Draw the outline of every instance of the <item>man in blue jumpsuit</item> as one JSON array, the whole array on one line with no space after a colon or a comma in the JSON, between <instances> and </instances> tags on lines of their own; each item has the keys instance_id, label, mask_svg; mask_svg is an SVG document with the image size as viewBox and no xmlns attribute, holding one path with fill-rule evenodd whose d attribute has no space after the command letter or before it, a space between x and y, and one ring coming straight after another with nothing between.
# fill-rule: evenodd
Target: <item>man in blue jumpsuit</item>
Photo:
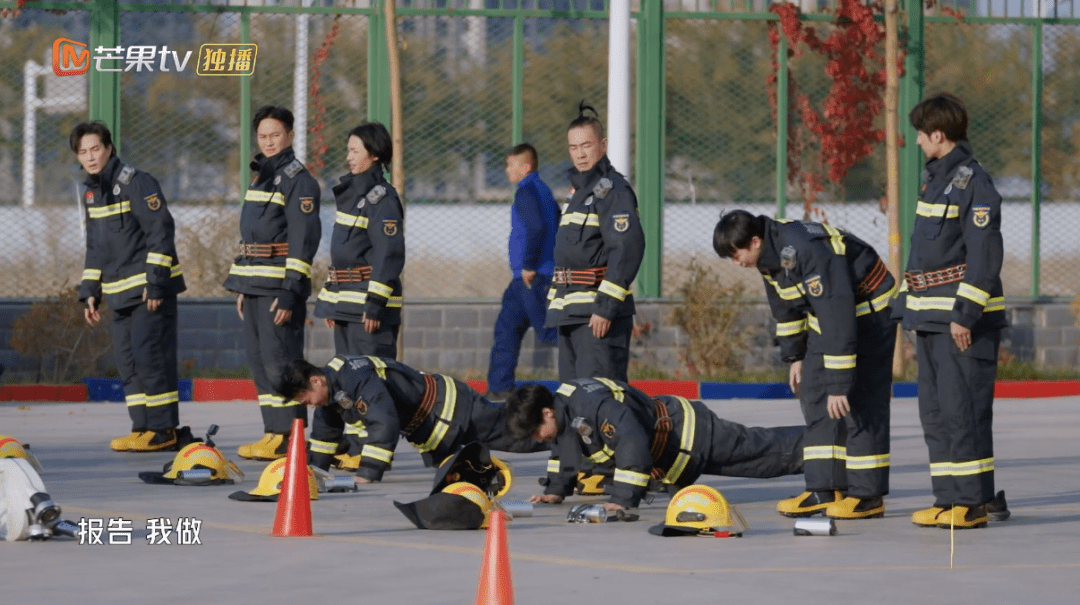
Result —
<instances>
[{"instance_id":1,"label":"man in blue jumpsuit","mask_svg":"<svg viewBox=\"0 0 1080 605\"><path fill-rule=\"evenodd\" d=\"M534 147L526 142L511 148L506 159L506 176L516 188L511 215L511 232L509 242L509 260L513 278L503 294L502 306L494 328L494 337L488 374L488 399L504 401L515 387L514 375L523 338L530 325L534 329L538 340L545 345L554 346L558 340L555 328L545 328L546 297L554 268L553 253L559 218L559 209L548 186L540 178L538 172L538 156Z\"/></svg>"}]
</instances>

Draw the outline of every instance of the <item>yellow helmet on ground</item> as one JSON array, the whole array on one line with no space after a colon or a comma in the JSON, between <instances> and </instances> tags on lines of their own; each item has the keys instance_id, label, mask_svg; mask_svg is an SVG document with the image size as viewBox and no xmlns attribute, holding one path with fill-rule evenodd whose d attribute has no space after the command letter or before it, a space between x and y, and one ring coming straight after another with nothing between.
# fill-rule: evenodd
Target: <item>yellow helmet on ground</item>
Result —
<instances>
[{"instance_id":1,"label":"yellow helmet on ground","mask_svg":"<svg viewBox=\"0 0 1080 605\"><path fill-rule=\"evenodd\" d=\"M34 470L40 474L44 473L40 464L34 455L29 451L29 446L25 446L14 438L6 435L0 435L0 459L5 458L21 458L27 460Z\"/></svg>"},{"instance_id":2,"label":"yellow helmet on ground","mask_svg":"<svg viewBox=\"0 0 1080 605\"><path fill-rule=\"evenodd\" d=\"M490 514L494 506L491 499L478 487L472 483L464 482L458 482L445 487L442 491L443 493L461 496L468 499L479 507L483 515L483 521L479 528L488 528Z\"/></svg>"},{"instance_id":3,"label":"yellow helmet on ground","mask_svg":"<svg viewBox=\"0 0 1080 605\"><path fill-rule=\"evenodd\" d=\"M238 491L229 495L230 499L242 501L261 501L276 502L282 489L287 458L281 458L268 464L262 472L257 486L249 492ZM306 467L309 486L310 500L318 500L318 482L310 466Z\"/></svg>"},{"instance_id":4,"label":"yellow helmet on ground","mask_svg":"<svg viewBox=\"0 0 1080 605\"><path fill-rule=\"evenodd\" d=\"M139 473L139 478L148 483L162 483L180 485L208 485L231 484L243 481L244 474L237 465L229 460L215 447L206 443L199 442L187 445L178 452L172 461L165 464L162 473L150 472Z\"/></svg>"},{"instance_id":5,"label":"yellow helmet on ground","mask_svg":"<svg viewBox=\"0 0 1080 605\"><path fill-rule=\"evenodd\" d=\"M682 489L673 496L668 506L664 523L651 527L648 531L655 535L666 536L698 535L719 537L740 536L747 529L745 522L737 510L731 507L719 491L706 485L692 485Z\"/></svg>"},{"instance_id":6,"label":"yellow helmet on ground","mask_svg":"<svg viewBox=\"0 0 1080 605\"><path fill-rule=\"evenodd\" d=\"M431 494L442 492L446 486L460 482L470 483L480 488L483 493L490 493L499 498L509 492L512 482L512 467L506 462L491 456L489 448L478 442L473 442L466 445L456 453L444 459L439 465Z\"/></svg>"}]
</instances>

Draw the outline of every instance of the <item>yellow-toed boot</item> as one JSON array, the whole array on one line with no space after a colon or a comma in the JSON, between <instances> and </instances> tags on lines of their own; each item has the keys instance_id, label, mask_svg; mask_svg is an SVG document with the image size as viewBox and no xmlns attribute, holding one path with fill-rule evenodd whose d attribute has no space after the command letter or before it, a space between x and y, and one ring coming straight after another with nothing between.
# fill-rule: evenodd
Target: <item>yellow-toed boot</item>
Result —
<instances>
[{"instance_id":1,"label":"yellow-toed boot","mask_svg":"<svg viewBox=\"0 0 1080 605\"><path fill-rule=\"evenodd\" d=\"M335 460L333 464L334 467L342 470L351 471L356 471L359 466L360 458L359 454L351 456L346 453L334 456Z\"/></svg>"},{"instance_id":2,"label":"yellow-toed boot","mask_svg":"<svg viewBox=\"0 0 1080 605\"><path fill-rule=\"evenodd\" d=\"M288 443L287 436L278 434L268 434L269 438L253 446L251 452L251 458L257 460L263 460L270 461L285 457L286 455Z\"/></svg>"},{"instance_id":3,"label":"yellow-toed boot","mask_svg":"<svg viewBox=\"0 0 1080 605\"><path fill-rule=\"evenodd\" d=\"M795 497L780 501L777 505L777 511L781 514L788 517L805 517L814 515L826 509L830 504L842 500L844 495L839 491L816 491L814 492L805 492Z\"/></svg>"},{"instance_id":4,"label":"yellow-toed boot","mask_svg":"<svg viewBox=\"0 0 1080 605\"><path fill-rule=\"evenodd\" d=\"M860 498L850 496L828 505L825 510L825 516L834 519L855 519L878 518L883 517L885 509L882 497Z\"/></svg>"},{"instance_id":5,"label":"yellow-toed boot","mask_svg":"<svg viewBox=\"0 0 1080 605\"><path fill-rule=\"evenodd\" d=\"M255 459L252 453L254 448L263 444L269 440L274 435L271 433L265 433L261 439L253 443L239 446L237 450L237 456L247 459Z\"/></svg>"},{"instance_id":6,"label":"yellow-toed boot","mask_svg":"<svg viewBox=\"0 0 1080 605\"><path fill-rule=\"evenodd\" d=\"M987 527L988 516L984 505L978 506L956 506L948 510L941 513L937 518L937 527L944 528L966 529Z\"/></svg>"},{"instance_id":7,"label":"yellow-toed boot","mask_svg":"<svg viewBox=\"0 0 1080 605\"><path fill-rule=\"evenodd\" d=\"M155 431L145 431L139 434L139 436L131 441L131 446L129 451L136 452L153 452L171 449L176 449L177 441L176 429L163 429Z\"/></svg>"},{"instance_id":8,"label":"yellow-toed boot","mask_svg":"<svg viewBox=\"0 0 1080 605\"><path fill-rule=\"evenodd\" d=\"M115 451L129 451L132 447L133 442L138 438L142 431L135 431L127 435L110 440L110 448Z\"/></svg>"},{"instance_id":9,"label":"yellow-toed boot","mask_svg":"<svg viewBox=\"0 0 1080 605\"><path fill-rule=\"evenodd\" d=\"M936 527L938 523L938 516L947 509L935 506L930 508L916 511L912 516L912 523L918 526L927 527Z\"/></svg>"}]
</instances>

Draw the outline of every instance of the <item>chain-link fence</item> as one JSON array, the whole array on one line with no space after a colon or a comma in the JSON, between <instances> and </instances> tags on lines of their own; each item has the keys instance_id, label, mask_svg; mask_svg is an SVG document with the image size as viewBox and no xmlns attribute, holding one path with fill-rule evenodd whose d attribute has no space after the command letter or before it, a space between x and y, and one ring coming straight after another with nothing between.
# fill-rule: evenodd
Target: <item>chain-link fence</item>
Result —
<instances>
[{"instance_id":1,"label":"chain-link fence","mask_svg":"<svg viewBox=\"0 0 1080 605\"><path fill-rule=\"evenodd\" d=\"M122 59L97 61L101 53L81 46L91 39L89 2L53 3L65 10L39 10L29 4L0 22L0 234L0 296L45 296L75 282L82 271L83 241L77 191L83 176L66 143L69 129L88 115L90 74L57 76L50 53L57 48L56 65L77 64L83 50L92 69L120 68L118 149L124 160L158 177L176 219L179 252L191 296L220 296L238 231L239 202L250 174L245 166L256 151L248 122L252 109L271 103L292 107L297 116L297 149L323 186L325 248L333 217L331 187L344 172L345 132L370 117L385 92L384 73L373 73L383 42L381 2L245 1L147 4L121 1L117 28ZM485 298L497 296L509 278L506 256L511 190L503 172L504 151L514 140L515 128L540 151L541 175L561 199L567 189L565 127L584 98L607 117L608 4L601 0L458 0L398 2L398 29L403 79L408 260L405 277L407 298ZM1080 39L1080 21L1064 15L1054 24L958 21L936 8L927 11L925 89L953 91L967 100L972 119L969 132L977 155L1005 196L1006 294L1075 295L1080 241L1069 235L1080 193L1080 170L1075 162L1080 98L1074 75ZM665 1L664 142L662 295L672 296L695 255L732 279L752 278L713 257L710 232L722 209L738 207L777 215L777 126L768 80L776 71L765 2ZM883 143L836 184L817 195L814 218L824 218L888 252ZM259 48L251 78L197 76L202 44L253 43ZM789 59L791 85L819 108L829 89L826 59L806 51ZM785 184L786 217L804 218L803 192L798 182ZM790 166L813 169L815 149L811 144L782 159ZM1029 13L994 15L989 3L949 5L976 16L1019 17ZM128 54L134 48L153 49L147 68L131 68ZM1033 150L1039 156L1041 205L1032 205ZM1041 114L1032 115L1033 69L1041 69ZM811 18L822 33L839 26L819 13ZM325 274L328 249L317 256L316 280ZM520 87L515 86L514 48L521 48ZM800 121L792 112L788 136L798 137ZM1042 145L1031 145L1035 126L1040 126ZM803 11L816 11L818 2L804 2ZM510 118L519 105L520 125Z\"/></svg>"}]
</instances>

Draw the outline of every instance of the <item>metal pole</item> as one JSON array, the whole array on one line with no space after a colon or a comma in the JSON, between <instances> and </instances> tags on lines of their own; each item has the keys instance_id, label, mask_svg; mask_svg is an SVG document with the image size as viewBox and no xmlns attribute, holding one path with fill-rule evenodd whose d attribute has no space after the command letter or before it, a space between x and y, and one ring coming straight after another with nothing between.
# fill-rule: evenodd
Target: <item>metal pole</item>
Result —
<instances>
[{"instance_id":1,"label":"metal pole","mask_svg":"<svg viewBox=\"0 0 1080 605\"><path fill-rule=\"evenodd\" d=\"M293 109L295 120L295 136L293 146L296 157L302 162L305 162L307 146L307 101L309 21L311 16L305 12L301 12L296 18L296 36ZM306 8L312 6L312 0L303 0L302 7Z\"/></svg>"},{"instance_id":2,"label":"metal pole","mask_svg":"<svg viewBox=\"0 0 1080 605\"><path fill-rule=\"evenodd\" d=\"M523 17L519 14L514 16L513 35L512 66L512 136L511 145L521 144L523 137L523 46Z\"/></svg>"},{"instance_id":3,"label":"metal pole","mask_svg":"<svg viewBox=\"0 0 1080 605\"><path fill-rule=\"evenodd\" d=\"M243 196L249 182L251 153L250 147L251 143L251 76L240 76L240 107L239 115L240 125L239 130L240 134L239 175L239 187L240 195ZM250 43L250 14L245 12L241 14L241 43Z\"/></svg>"},{"instance_id":4,"label":"metal pole","mask_svg":"<svg viewBox=\"0 0 1080 605\"><path fill-rule=\"evenodd\" d=\"M898 62L897 0L886 0L884 20L885 34L885 57L886 79L885 102L886 157L887 188L886 192L889 222L889 268L893 275L899 277L902 273L902 257L899 176L898 131L898 85L899 81ZM903 339L902 331L897 327L896 340L893 361L893 376L904 376Z\"/></svg>"},{"instance_id":5,"label":"metal pole","mask_svg":"<svg viewBox=\"0 0 1080 605\"><path fill-rule=\"evenodd\" d=\"M32 60L28 60L24 65L24 97L23 154L23 189L22 198L24 207L29 207L34 205L35 185L36 126L37 99L36 94L36 82L41 66Z\"/></svg>"},{"instance_id":6,"label":"metal pole","mask_svg":"<svg viewBox=\"0 0 1080 605\"><path fill-rule=\"evenodd\" d=\"M788 48L788 43L785 35L781 31L777 52L778 63L777 86L777 136L776 177L776 198L778 218L786 218L786 189L788 177L787 164L789 116ZM775 26L779 29L779 23Z\"/></svg>"},{"instance_id":7,"label":"metal pole","mask_svg":"<svg viewBox=\"0 0 1080 605\"><path fill-rule=\"evenodd\" d=\"M1032 81L1032 139L1031 172L1032 236L1031 297L1040 296L1040 283L1041 213L1041 140L1042 122L1043 50L1043 25L1041 21L1033 24Z\"/></svg>"},{"instance_id":8,"label":"metal pole","mask_svg":"<svg viewBox=\"0 0 1080 605\"><path fill-rule=\"evenodd\" d=\"M608 110L608 156L614 168L625 175L629 175L630 167L630 54L629 50L630 32L630 0L609 0L609 29Z\"/></svg>"}]
</instances>

